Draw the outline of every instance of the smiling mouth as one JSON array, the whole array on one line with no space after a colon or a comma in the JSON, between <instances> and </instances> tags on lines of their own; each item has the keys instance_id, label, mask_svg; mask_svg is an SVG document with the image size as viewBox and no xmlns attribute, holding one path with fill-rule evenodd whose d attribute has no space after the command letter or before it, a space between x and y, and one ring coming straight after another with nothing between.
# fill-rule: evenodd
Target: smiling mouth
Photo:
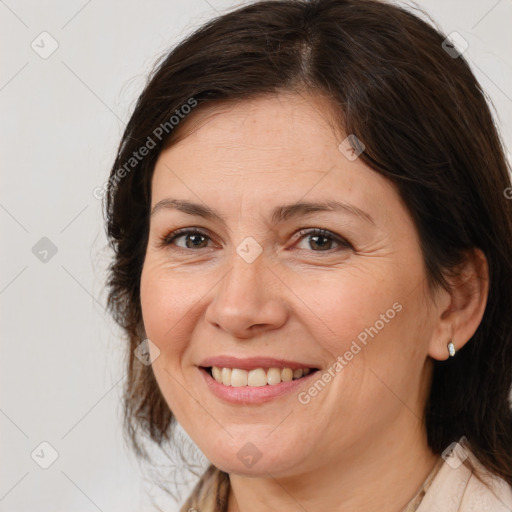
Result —
<instances>
[{"instance_id":1,"label":"smiling mouth","mask_svg":"<svg viewBox=\"0 0 512 512\"><path fill-rule=\"evenodd\" d=\"M237 387L256 387L271 386L300 379L319 370L316 368L300 368L294 370L286 367L282 368L275 367L267 368L257 368L250 370L212 366L210 367L200 367L205 371L217 382L226 386Z\"/></svg>"}]
</instances>

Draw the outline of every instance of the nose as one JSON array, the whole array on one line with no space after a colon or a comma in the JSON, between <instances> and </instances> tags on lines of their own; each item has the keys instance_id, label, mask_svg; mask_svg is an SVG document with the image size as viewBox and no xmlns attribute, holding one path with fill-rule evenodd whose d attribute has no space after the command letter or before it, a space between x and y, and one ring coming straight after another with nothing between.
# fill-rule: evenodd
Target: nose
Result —
<instances>
[{"instance_id":1,"label":"nose","mask_svg":"<svg viewBox=\"0 0 512 512\"><path fill-rule=\"evenodd\" d=\"M280 328L286 321L288 314L288 309L285 299L285 286L273 270L266 265L262 254L255 261L248 263L234 251L229 268L217 286L212 292L214 296L206 311L206 321L236 338L244 339L252 337L260 333Z\"/></svg>"}]
</instances>

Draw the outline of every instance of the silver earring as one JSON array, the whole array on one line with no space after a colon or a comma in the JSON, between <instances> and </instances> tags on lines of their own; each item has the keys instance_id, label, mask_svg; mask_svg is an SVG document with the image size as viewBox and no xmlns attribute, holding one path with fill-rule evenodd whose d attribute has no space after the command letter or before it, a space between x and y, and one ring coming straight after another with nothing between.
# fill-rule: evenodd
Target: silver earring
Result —
<instances>
[{"instance_id":1,"label":"silver earring","mask_svg":"<svg viewBox=\"0 0 512 512\"><path fill-rule=\"evenodd\" d=\"M454 357L456 352L455 346L454 345L451 339L447 345L448 350L449 354L450 357Z\"/></svg>"}]
</instances>

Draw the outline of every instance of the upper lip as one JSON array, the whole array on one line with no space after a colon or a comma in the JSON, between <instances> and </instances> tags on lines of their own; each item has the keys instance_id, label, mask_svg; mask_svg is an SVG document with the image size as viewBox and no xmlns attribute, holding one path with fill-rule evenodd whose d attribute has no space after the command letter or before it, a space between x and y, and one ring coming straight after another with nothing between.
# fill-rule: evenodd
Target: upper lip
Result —
<instances>
[{"instance_id":1,"label":"upper lip","mask_svg":"<svg viewBox=\"0 0 512 512\"><path fill-rule=\"evenodd\" d=\"M198 366L207 368L212 366L250 370L258 368L282 368L287 367L293 370L301 368L317 368L316 366L312 366L311 364L268 357L262 357L240 358L232 356L219 355L217 356L207 358L201 361Z\"/></svg>"}]
</instances>

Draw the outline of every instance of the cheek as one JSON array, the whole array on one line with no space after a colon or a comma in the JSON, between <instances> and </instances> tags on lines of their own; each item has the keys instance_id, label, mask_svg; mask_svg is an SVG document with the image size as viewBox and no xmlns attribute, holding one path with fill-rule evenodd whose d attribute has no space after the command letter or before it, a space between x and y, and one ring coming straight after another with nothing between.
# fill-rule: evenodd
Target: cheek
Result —
<instances>
[{"instance_id":1,"label":"cheek","mask_svg":"<svg viewBox=\"0 0 512 512\"><path fill-rule=\"evenodd\" d=\"M147 337L155 343L163 351L167 353L171 350L177 352L181 351L186 340L179 334L183 332L185 326L190 320L187 316L195 299L191 286L183 286L174 278L170 272L166 272L157 265L150 262L144 265L141 277L140 290L141 307L144 326ZM179 343L182 338L184 343ZM172 339L172 343L167 342Z\"/></svg>"},{"instance_id":2,"label":"cheek","mask_svg":"<svg viewBox=\"0 0 512 512\"><path fill-rule=\"evenodd\" d=\"M313 282L304 278L296 282L295 294L303 298L307 307L302 318L308 318L308 325L317 343L324 349L329 361L334 363L340 356L344 374L350 374L348 386L355 392L362 384L361 380L368 367L389 377L391 381L404 378L398 374L419 371L425 356L425 344L429 335L425 325L424 283L421 260L412 260L407 269L389 261L377 267L374 261L355 269L337 275L333 273ZM400 362L403 372L397 369ZM343 378L338 380L348 383ZM373 268L368 267L373 263Z\"/></svg>"},{"instance_id":3,"label":"cheek","mask_svg":"<svg viewBox=\"0 0 512 512\"><path fill-rule=\"evenodd\" d=\"M197 289L176 277L176 275L149 258L145 263L141 276L140 289L140 297L143 321L146 335L159 349L158 357L153 360L152 367L155 378L168 406L178 420L187 423L187 415L190 408L190 397L183 390L183 382L184 378L182 365L186 357L193 328L190 312L201 294L197 293Z\"/></svg>"},{"instance_id":4,"label":"cheek","mask_svg":"<svg viewBox=\"0 0 512 512\"><path fill-rule=\"evenodd\" d=\"M323 333L322 338L328 342L332 353L347 350L352 340L358 339L362 342L374 332L372 328L377 322L377 330L382 331L399 316L397 310L401 307L393 304L399 299L400 293L397 281L391 278L392 274L389 268L382 268L380 273L387 276L385 280L379 279L376 271L354 270L341 273L337 276L330 272L323 277L315 279L314 284L309 280L301 280L301 288L293 289L297 296L302 297L308 309L307 316L318 324Z\"/></svg>"}]
</instances>

